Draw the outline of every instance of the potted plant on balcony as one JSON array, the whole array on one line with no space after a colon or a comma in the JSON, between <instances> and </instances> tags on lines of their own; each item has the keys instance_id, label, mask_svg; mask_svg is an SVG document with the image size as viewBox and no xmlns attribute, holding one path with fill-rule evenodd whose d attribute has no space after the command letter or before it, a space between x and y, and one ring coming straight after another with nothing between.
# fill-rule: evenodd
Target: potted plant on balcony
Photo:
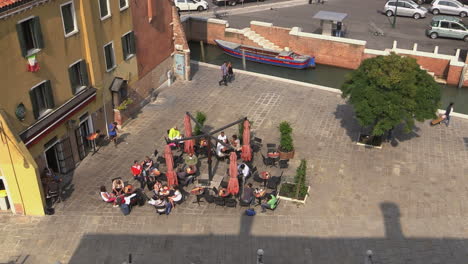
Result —
<instances>
[{"instance_id":1,"label":"potted plant on balcony","mask_svg":"<svg viewBox=\"0 0 468 264\"><path fill-rule=\"evenodd\" d=\"M294 158L294 154L295 154L292 136L292 128L289 122L285 121L284 121L279 124L280 136L280 143L279 147L280 159L284 160L288 160Z\"/></svg>"}]
</instances>

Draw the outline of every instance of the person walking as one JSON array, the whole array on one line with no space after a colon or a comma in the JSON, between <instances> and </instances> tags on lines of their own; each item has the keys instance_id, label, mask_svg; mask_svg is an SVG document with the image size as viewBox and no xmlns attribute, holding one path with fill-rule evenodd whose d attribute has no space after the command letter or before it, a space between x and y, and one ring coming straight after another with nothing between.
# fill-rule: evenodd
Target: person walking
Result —
<instances>
[{"instance_id":1,"label":"person walking","mask_svg":"<svg viewBox=\"0 0 468 264\"><path fill-rule=\"evenodd\" d=\"M231 61L230 63L229 61L227 65L228 71L228 82L232 82L232 81L234 77L233 69Z\"/></svg>"},{"instance_id":2,"label":"person walking","mask_svg":"<svg viewBox=\"0 0 468 264\"><path fill-rule=\"evenodd\" d=\"M453 111L453 107L454 103L452 102L451 102L446 109L446 111L444 115L445 115L445 119L441 122L444 122L448 128L450 121L450 115Z\"/></svg>"},{"instance_id":3,"label":"person walking","mask_svg":"<svg viewBox=\"0 0 468 264\"><path fill-rule=\"evenodd\" d=\"M227 79L228 73L227 62L225 61L221 66L222 80L219 81L219 85L220 87L223 82L226 87L227 85Z\"/></svg>"},{"instance_id":4,"label":"person walking","mask_svg":"<svg viewBox=\"0 0 468 264\"><path fill-rule=\"evenodd\" d=\"M115 146L117 146L117 135L118 129L117 124L118 126L117 122L112 122L114 123L110 123L108 127L109 129L109 137L110 141L113 141Z\"/></svg>"}]
</instances>

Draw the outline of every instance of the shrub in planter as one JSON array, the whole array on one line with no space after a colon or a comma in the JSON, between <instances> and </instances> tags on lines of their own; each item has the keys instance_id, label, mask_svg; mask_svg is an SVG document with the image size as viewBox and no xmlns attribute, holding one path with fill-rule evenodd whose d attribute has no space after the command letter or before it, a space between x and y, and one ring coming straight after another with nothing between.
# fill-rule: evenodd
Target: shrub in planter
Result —
<instances>
[{"instance_id":1,"label":"shrub in planter","mask_svg":"<svg viewBox=\"0 0 468 264\"><path fill-rule=\"evenodd\" d=\"M285 183L281 185L280 191L280 195L285 197L292 198L299 200L304 200L306 197L308 193L308 188L309 188L306 183L306 173L307 167L306 160L302 159L300 164L296 171L296 175L294 179L294 183Z\"/></svg>"},{"instance_id":2,"label":"shrub in planter","mask_svg":"<svg viewBox=\"0 0 468 264\"><path fill-rule=\"evenodd\" d=\"M116 107L117 110L122 111L127 109L129 105L133 104L133 100L130 98L128 98L123 101L122 102L119 106Z\"/></svg>"},{"instance_id":3,"label":"shrub in planter","mask_svg":"<svg viewBox=\"0 0 468 264\"><path fill-rule=\"evenodd\" d=\"M199 124L200 123L203 127L205 120L206 122L206 114L204 112L198 111L196 112L196 116L195 118ZM194 135L197 136L202 134L201 127L197 124L194 129Z\"/></svg>"},{"instance_id":4,"label":"shrub in planter","mask_svg":"<svg viewBox=\"0 0 468 264\"><path fill-rule=\"evenodd\" d=\"M292 128L289 122L285 121L284 121L279 124L280 135L280 146L279 144L280 158L283 159L290 159L294 157L294 148L292 136Z\"/></svg>"}]
</instances>

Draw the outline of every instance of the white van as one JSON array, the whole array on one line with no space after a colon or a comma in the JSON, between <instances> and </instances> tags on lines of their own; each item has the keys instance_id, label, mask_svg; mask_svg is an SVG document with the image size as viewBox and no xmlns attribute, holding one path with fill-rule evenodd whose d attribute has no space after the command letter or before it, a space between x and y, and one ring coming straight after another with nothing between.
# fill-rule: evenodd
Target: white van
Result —
<instances>
[{"instance_id":1,"label":"white van","mask_svg":"<svg viewBox=\"0 0 468 264\"><path fill-rule=\"evenodd\" d=\"M208 9L208 3L204 0L174 0L176 6L178 11L188 11L195 10L200 11L200 12Z\"/></svg>"}]
</instances>

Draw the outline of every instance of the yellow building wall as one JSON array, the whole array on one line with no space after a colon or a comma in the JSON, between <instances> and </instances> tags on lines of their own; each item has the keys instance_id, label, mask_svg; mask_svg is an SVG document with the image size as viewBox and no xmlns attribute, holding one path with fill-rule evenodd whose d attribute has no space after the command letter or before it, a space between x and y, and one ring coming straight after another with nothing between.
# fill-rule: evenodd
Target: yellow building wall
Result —
<instances>
[{"instance_id":1,"label":"yellow building wall","mask_svg":"<svg viewBox=\"0 0 468 264\"><path fill-rule=\"evenodd\" d=\"M14 208L17 214L38 215L44 215L44 211L45 201L40 182L40 175L36 163L23 143L12 131L9 127L9 122L4 110L0 110L0 172L1 176L5 177L10 197L9 198L11 202L10 206Z\"/></svg>"},{"instance_id":2,"label":"yellow building wall","mask_svg":"<svg viewBox=\"0 0 468 264\"><path fill-rule=\"evenodd\" d=\"M61 14L60 5L69 1L61 0L63 1L51 1L0 21L0 58L2 58L2 63L0 63L0 78L3 81L1 90L0 105L4 108L12 123L12 127L13 131L19 132L27 128L36 121L33 115L32 107L29 92L32 87L45 80L50 80L53 92L54 100L56 107L60 106L73 96L70 84L68 72L68 67L77 61L85 58L81 40L83 33L78 25L78 33L69 37L65 38ZM33 73L27 71L27 59L22 56L16 28L17 23L22 20L34 16L39 16L44 43L44 48L36 54L38 62L40 66L40 71ZM25 121L20 121L14 117L14 112L18 103L23 103L27 109ZM80 25L82 19L77 15L77 24ZM75 2L75 11L78 12L80 7Z\"/></svg>"}]
</instances>

